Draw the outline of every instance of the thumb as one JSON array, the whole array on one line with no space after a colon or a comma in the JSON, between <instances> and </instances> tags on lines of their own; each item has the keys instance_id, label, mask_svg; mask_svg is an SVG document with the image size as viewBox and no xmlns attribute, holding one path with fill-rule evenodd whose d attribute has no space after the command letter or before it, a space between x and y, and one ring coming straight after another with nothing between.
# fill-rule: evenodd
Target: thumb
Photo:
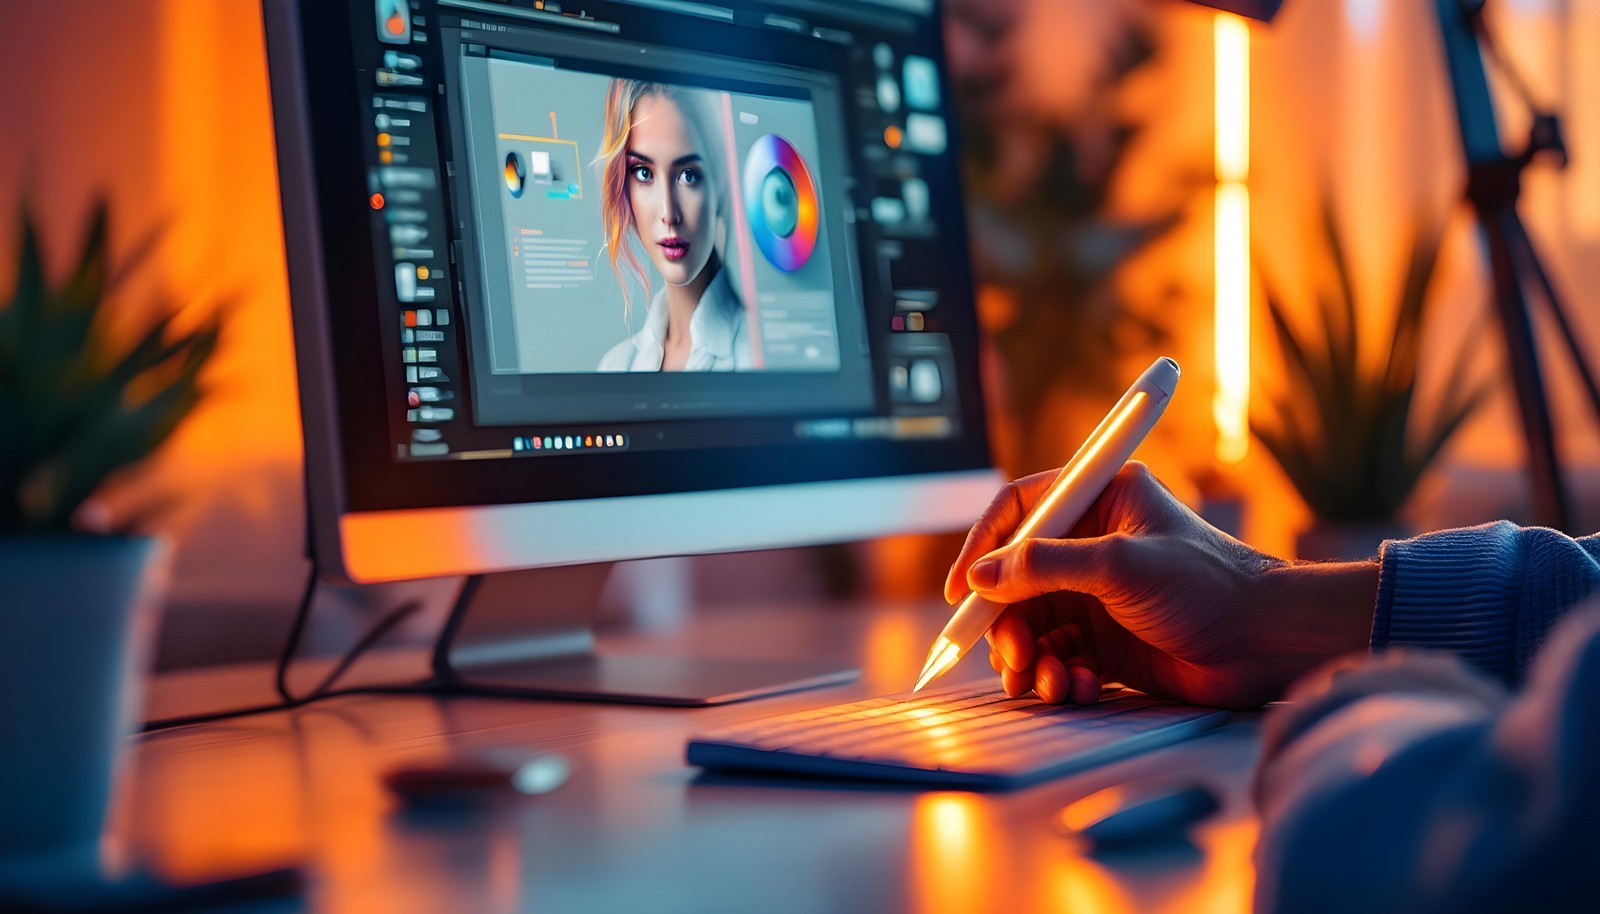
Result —
<instances>
[{"instance_id":1,"label":"thumb","mask_svg":"<svg viewBox=\"0 0 1600 914\"><path fill-rule=\"evenodd\" d=\"M1135 545L1132 537L1119 533L1100 537L1075 539L1028 539L991 552L973 565L968 574L968 585L986 599L997 603L1014 604L1041 595L1063 591L1083 593L1104 601L1112 592L1121 590L1120 584L1128 571L1129 555Z\"/></svg>"}]
</instances>

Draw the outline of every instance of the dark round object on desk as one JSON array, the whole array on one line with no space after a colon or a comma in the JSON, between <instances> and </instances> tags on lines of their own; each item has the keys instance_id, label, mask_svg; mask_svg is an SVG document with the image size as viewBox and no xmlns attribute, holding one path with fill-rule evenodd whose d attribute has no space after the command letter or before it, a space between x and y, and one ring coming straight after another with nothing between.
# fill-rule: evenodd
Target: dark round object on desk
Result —
<instances>
[{"instance_id":1,"label":"dark round object on desk","mask_svg":"<svg viewBox=\"0 0 1600 914\"><path fill-rule=\"evenodd\" d=\"M1191 826L1210 816L1221 807L1213 788L1199 782L1164 782L1150 785L1120 785L1102 790L1069 804L1060 813L1061 824L1070 833L1081 837L1099 849L1118 848L1167 840L1179 836Z\"/></svg>"},{"instance_id":2,"label":"dark round object on desk","mask_svg":"<svg viewBox=\"0 0 1600 914\"><path fill-rule=\"evenodd\" d=\"M559 755L542 755L521 762L509 763L477 758L458 759L436 764L406 764L390 769L381 777L385 786L398 797L408 802L424 802L442 800L468 800L498 793L514 793L536 795L547 793L561 786L570 774L570 765Z\"/></svg>"}]
</instances>

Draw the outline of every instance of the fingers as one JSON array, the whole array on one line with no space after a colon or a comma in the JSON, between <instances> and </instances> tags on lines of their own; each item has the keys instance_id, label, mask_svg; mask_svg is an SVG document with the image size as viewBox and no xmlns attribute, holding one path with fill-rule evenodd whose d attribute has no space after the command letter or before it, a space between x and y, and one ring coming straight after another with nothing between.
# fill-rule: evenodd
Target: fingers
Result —
<instances>
[{"instance_id":1,"label":"fingers","mask_svg":"<svg viewBox=\"0 0 1600 914\"><path fill-rule=\"evenodd\" d=\"M1009 697L1022 697L1032 691L1044 702L1054 704L1070 702L1079 705L1091 705L1099 700L1102 685L1100 676L1086 658L1078 657L1065 660L1049 654L1039 656L1031 670L1021 672L1001 669L1002 686Z\"/></svg>"},{"instance_id":2,"label":"fingers","mask_svg":"<svg viewBox=\"0 0 1600 914\"><path fill-rule=\"evenodd\" d=\"M1038 659L1034 672L1034 689L1042 701L1054 704L1062 703L1070 694L1070 675L1062 660L1054 655L1045 655Z\"/></svg>"},{"instance_id":3,"label":"fingers","mask_svg":"<svg viewBox=\"0 0 1600 914\"><path fill-rule=\"evenodd\" d=\"M1016 672L1027 670L1033 664L1036 635L1022 613L1014 607L1009 607L990 630L990 637L994 652L998 654L1007 669Z\"/></svg>"},{"instance_id":4,"label":"fingers","mask_svg":"<svg viewBox=\"0 0 1600 914\"><path fill-rule=\"evenodd\" d=\"M1016 698L1023 697L1034 689L1034 672L1031 668L1025 671L1019 672L1008 668L1001 671L1001 677L1003 689L1009 697Z\"/></svg>"},{"instance_id":5,"label":"fingers","mask_svg":"<svg viewBox=\"0 0 1600 914\"><path fill-rule=\"evenodd\" d=\"M1164 531L1196 521L1159 478L1138 460L1126 462L1085 516L1066 535L1073 539L1093 539L1119 533L1146 533ZM1008 484L992 502L970 532L946 579L944 592L948 603L955 604L973 589L988 596L993 587L988 568L973 569L990 553L1006 548L1004 544L1053 483L1059 471L1045 471ZM1051 592L1049 588L1030 593Z\"/></svg>"},{"instance_id":6,"label":"fingers","mask_svg":"<svg viewBox=\"0 0 1600 914\"><path fill-rule=\"evenodd\" d=\"M1089 705L1098 702L1102 685L1099 675L1089 668L1084 666L1072 666L1070 670L1071 684L1069 688L1069 697L1072 702L1079 705Z\"/></svg>"},{"instance_id":7,"label":"fingers","mask_svg":"<svg viewBox=\"0 0 1600 914\"><path fill-rule=\"evenodd\" d=\"M1028 657L1028 662L1014 669L1006 654L1015 656L1026 628L1017 614L1010 614L990 633L996 635L996 646L989 651L990 666L1001 674L1002 686L1009 697L1022 697L1033 691L1044 702L1057 704L1067 702L1084 705L1098 701L1101 688L1099 664L1087 639L1086 630L1077 623L1068 623L1034 639L1032 645L1021 656Z\"/></svg>"},{"instance_id":8,"label":"fingers","mask_svg":"<svg viewBox=\"0 0 1600 914\"><path fill-rule=\"evenodd\" d=\"M1089 539L1031 539L1005 547L983 557L969 572L968 579L974 590L985 598L998 603L1013 604L1046 594L1067 591L1087 594L1104 602L1121 590L1131 577L1154 570L1141 567L1140 559L1143 552L1139 540L1123 533Z\"/></svg>"},{"instance_id":9,"label":"fingers","mask_svg":"<svg viewBox=\"0 0 1600 914\"><path fill-rule=\"evenodd\" d=\"M1054 704L1069 702L1080 705L1093 704L1099 700L1102 681L1097 661L1083 654L1074 655L1065 659L1054 654L1041 653L1035 661L1034 670L1034 690L1041 700Z\"/></svg>"},{"instance_id":10,"label":"fingers","mask_svg":"<svg viewBox=\"0 0 1600 914\"><path fill-rule=\"evenodd\" d=\"M954 604L964 597L969 589L966 581L968 568L975 559L1004 544L1055 479L1058 472L1053 470L1032 475L1008 484L1000 491L971 530L947 577L944 593L948 603Z\"/></svg>"}]
</instances>

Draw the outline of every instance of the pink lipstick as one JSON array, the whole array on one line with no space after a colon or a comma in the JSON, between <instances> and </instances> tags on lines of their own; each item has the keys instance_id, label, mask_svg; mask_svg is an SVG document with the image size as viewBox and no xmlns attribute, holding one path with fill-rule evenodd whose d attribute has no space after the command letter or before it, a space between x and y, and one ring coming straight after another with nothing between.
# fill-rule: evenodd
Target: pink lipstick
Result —
<instances>
[{"instance_id":1,"label":"pink lipstick","mask_svg":"<svg viewBox=\"0 0 1600 914\"><path fill-rule=\"evenodd\" d=\"M690 244L682 238L674 236L662 240L658 242L666 258L671 262L677 262L686 257Z\"/></svg>"}]
</instances>

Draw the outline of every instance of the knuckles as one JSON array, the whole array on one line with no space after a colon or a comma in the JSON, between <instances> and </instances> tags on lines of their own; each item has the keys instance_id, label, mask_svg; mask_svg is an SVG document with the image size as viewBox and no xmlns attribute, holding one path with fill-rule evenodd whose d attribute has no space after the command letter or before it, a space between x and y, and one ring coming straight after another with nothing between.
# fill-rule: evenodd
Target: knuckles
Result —
<instances>
[{"instance_id":1,"label":"knuckles","mask_svg":"<svg viewBox=\"0 0 1600 914\"><path fill-rule=\"evenodd\" d=\"M1016 545L1004 561L1003 567L1002 584L1010 585L1012 589L1031 589L1036 583L1039 560L1040 541L1032 539L1027 539Z\"/></svg>"},{"instance_id":2,"label":"knuckles","mask_svg":"<svg viewBox=\"0 0 1600 914\"><path fill-rule=\"evenodd\" d=\"M1135 563L1139 544L1135 537L1125 533L1118 532L1109 534L1102 539L1100 553L1100 571L1109 578L1120 579L1127 576Z\"/></svg>"}]
</instances>

